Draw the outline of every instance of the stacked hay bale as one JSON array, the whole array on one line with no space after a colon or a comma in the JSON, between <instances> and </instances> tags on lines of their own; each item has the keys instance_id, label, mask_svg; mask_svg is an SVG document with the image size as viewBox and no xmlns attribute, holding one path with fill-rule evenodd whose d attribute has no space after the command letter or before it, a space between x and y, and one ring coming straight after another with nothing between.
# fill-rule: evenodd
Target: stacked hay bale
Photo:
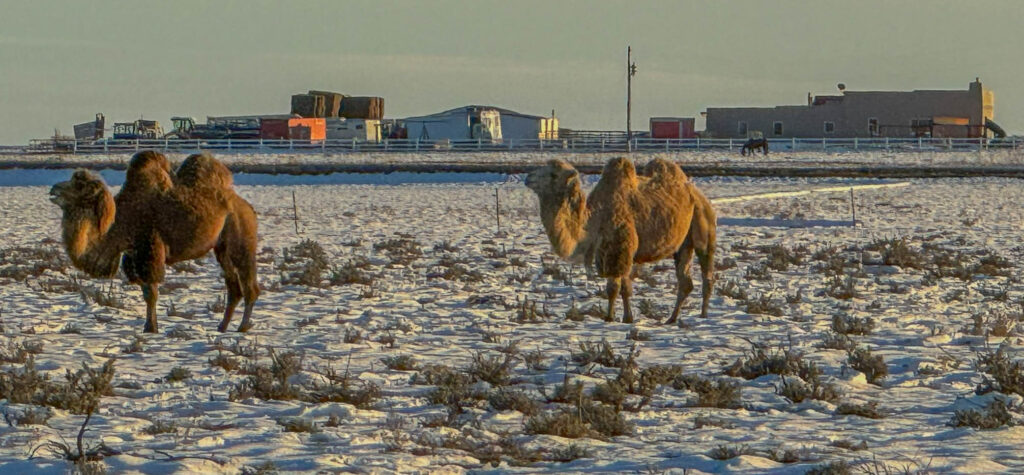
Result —
<instances>
[{"instance_id":1,"label":"stacked hay bale","mask_svg":"<svg viewBox=\"0 0 1024 475\"><path fill-rule=\"evenodd\" d=\"M322 91L310 90L307 95L321 96L324 101L324 115L320 117L338 117L342 101L345 96L339 93L327 91Z\"/></svg>"},{"instance_id":2,"label":"stacked hay bale","mask_svg":"<svg viewBox=\"0 0 1024 475\"><path fill-rule=\"evenodd\" d=\"M344 97L341 102L339 116L345 118L364 119L379 120L384 118L384 102L382 97Z\"/></svg>"}]
</instances>

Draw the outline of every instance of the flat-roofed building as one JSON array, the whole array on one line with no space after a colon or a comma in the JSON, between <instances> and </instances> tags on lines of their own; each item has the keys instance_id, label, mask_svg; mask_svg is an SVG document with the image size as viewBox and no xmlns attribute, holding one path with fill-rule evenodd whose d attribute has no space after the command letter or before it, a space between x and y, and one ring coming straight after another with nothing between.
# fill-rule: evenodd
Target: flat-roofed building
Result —
<instances>
[{"instance_id":1,"label":"flat-roofed building","mask_svg":"<svg viewBox=\"0 0 1024 475\"><path fill-rule=\"evenodd\" d=\"M848 91L840 84L840 95L808 96L807 104L790 106L709 108L705 111L706 121L705 136L716 138L744 138L760 135L766 138L857 137L946 137L965 138L986 137L1002 132L994 122L994 94L977 79L965 90L863 91Z\"/></svg>"}]
</instances>

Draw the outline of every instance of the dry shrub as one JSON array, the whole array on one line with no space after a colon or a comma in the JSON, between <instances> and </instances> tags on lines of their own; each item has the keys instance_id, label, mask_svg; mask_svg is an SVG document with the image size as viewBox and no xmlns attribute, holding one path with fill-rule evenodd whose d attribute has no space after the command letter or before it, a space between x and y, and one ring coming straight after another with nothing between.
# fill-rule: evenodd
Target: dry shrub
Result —
<instances>
[{"instance_id":1,"label":"dry shrub","mask_svg":"<svg viewBox=\"0 0 1024 475\"><path fill-rule=\"evenodd\" d=\"M526 423L526 432L532 434L544 434L555 435L568 438L577 438L586 437L603 439L623 435L629 435L633 433L633 425L624 419L620 413L611 407L583 398L572 407L566 407L553 411L548 411L529 418Z\"/></svg>"},{"instance_id":2,"label":"dry shrub","mask_svg":"<svg viewBox=\"0 0 1024 475\"><path fill-rule=\"evenodd\" d=\"M839 460L823 464L818 465L805 472L805 475L853 475L853 466L843 460Z\"/></svg>"},{"instance_id":3,"label":"dry shrub","mask_svg":"<svg viewBox=\"0 0 1024 475\"><path fill-rule=\"evenodd\" d=\"M532 416L540 411L540 404L523 391L521 390L506 388L499 388L492 391L488 397L488 402L492 408L499 411L514 410L528 416Z\"/></svg>"},{"instance_id":4,"label":"dry shrub","mask_svg":"<svg viewBox=\"0 0 1024 475\"><path fill-rule=\"evenodd\" d=\"M868 317L859 318L851 315L833 315L831 327L835 333L845 335L870 335L875 326L874 318Z\"/></svg>"},{"instance_id":5,"label":"dry shrub","mask_svg":"<svg viewBox=\"0 0 1024 475\"><path fill-rule=\"evenodd\" d=\"M43 349L43 341L17 340L13 339L7 339L5 343L0 344L0 362L6 363L23 364L34 355L41 353Z\"/></svg>"},{"instance_id":6,"label":"dry shrub","mask_svg":"<svg viewBox=\"0 0 1024 475\"><path fill-rule=\"evenodd\" d=\"M606 339L603 339L598 343L582 341L579 346L580 351L571 355L572 361L582 366L592 364L597 364L602 366L616 368L621 367L628 357L624 357L616 354L609 343Z\"/></svg>"},{"instance_id":7,"label":"dry shrub","mask_svg":"<svg viewBox=\"0 0 1024 475\"><path fill-rule=\"evenodd\" d=\"M142 430L143 433L150 435L156 435L168 433L177 433L179 427L174 421L156 420L149 426Z\"/></svg>"},{"instance_id":8,"label":"dry shrub","mask_svg":"<svg viewBox=\"0 0 1024 475\"><path fill-rule=\"evenodd\" d=\"M324 275L330 268L330 263L327 254L318 242L309 239L305 239L291 248L285 248L283 252L283 261L279 268L281 275L281 284L290 285L300 285L312 287L322 287L324 279Z\"/></svg>"},{"instance_id":9,"label":"dry shrub","mask_svg":"<svg viewBox=\"0 0 1024 475\"><path fill-rule=\"evenodd\" d=\"M883 357L880 355L873 355L869 348L858 348L848 353L848 362L852 368L863 373L868 383L878 385L888 374L888 370Z\"/></svg>"},{"instance_id":10,"label":"dry shrub","mask_svg":"<svg viewBox=\"0 0 1024 475\"><path fill-rule=\"evenodd\" d=\"M878 402L869 402L864 404L848 403L843 403L838 406L836 410L836 414L841 415L853 415L873 419L883 419L888 415L880 409Z\"/></svg>"},{"instance_id":11,"label":"dry shrub","mask_svg":"<svg viewBox=\"0 0 1024 475\"><path fill-rule=\"evenodd\" d=\"M720 445L708 452L708 457L718 460L728 460L743 455L755 455L756 451L747 445L735 445L731 446L725 445Z\"/></svg>"},{"instance_id":12,"label":"dry shrub","mask_svg":"<svg viewBox=\"0 0 1024 475\"><path fill-rule=\"evenodd\" d=\"M17 281L24 281L30 277L39 277L48 271L64 273L69 266L69 262L59 247L52 242L47 242L42 245L34 247L16 247L0 249L0 277Z\"/></svg>"},{"instance_id":13,"label":"dry shrub","mask_svg":"<svg viewBox=\"0 0 1024 475\"><path fill-rule=\"evenodd\" d=\"M684 375L675 379L672 384L673 388L680 390L686 390L696 393L698 398L689 405L696 407L709 407L729 409L737 409L741 407L742 394L740 384L723 378L713 379L695 375Z\"/></svg>"},{"instance_id":14,"label":"dry shrub","mask_svg":"<svg viewBox=\"0 0 1024 475\"><path fill-rule=\"evenodd\" d=\"M758 293L746 300L745 305L745 311L750 314L765 314L779 317L783 316L784 312L783 308L777 304L773 302L770 294L762 294Z\"/></svg>"},{"instance_id":15,"label":"dry shrub","mask_svg":"<svg viewBox=\"0 0 1024 475\"><path fill-rule=\"evenodd\" d=\"M395 356L385 357L380 360L388 369L399 371L414 371L418 368L418 364L414 355L397 355Z\"/></svg>"},{"instance_id":16,"label":"dry shrub","mask_svg":"<svg viewBox=\"0 0 1024 475\"><path fill-rule=\"evenodd\" d=\"M29 358L24 364L22 368L0 372L0 399L7 399L9 403L30 404L66 410L74 414L84 414L94 409L102 396L113 395L112 381L114 374L114 360L110 359L99 369L93 369L83 363L82 369L76 372L66 370L64 383L53 382L35 369L33 358Z\"/></svg>"},{"instance_id":17,"label":"dry shrub","mask_svg":"<svg viewBox=\"0 0 1024 475\"><path fill-rule=\"evenodd\" d=\"M723 372L730 376L737 376L749 380L769 374L786 375L794 374L803 375L812 370L812 365L807 364L803 359L802 354L783 344L770 348L762 343L751 342L751 349Z\"/></svg>"},{"instance_id":18,"label":"dry shrub","mask_svg":"<svg viewBox=\"0 0 1024 475\"><path fill-rule=\"evenodd\" d=\"M997 391L1007 394L1015 394L1024 396L1024 362L1011 360L1002 346L997 351L979 355L975 362L975 368L981 372L986 373L990 376L983 376L983 381L978 386L976 393L981 394L993 391Z\"/></svg>"},{"instance_id":19,"label":"dry shrub","mask_svg":"<svg viewBox=\"0 0 1024 475\"><path fill-rule=\"evenodd\" d=\"M171 369L168 374L164 379L168 382L177 382L186 380L192 377L191 371L187 368L179 366Z\"/></svg>"},{"instance_id":20,"label":"dry shrub","mask_svg":"<svg viewBox=\"0 0 1024 475\"><path fill-rule=\"evenodd\" d=\"M782 377L781 385L776 387L776 393L784 397L794 403L799 403L809 399L817 400L821 400L833 403L838 402L841 395L839 388L833 384L822 382L818 373L813 372L808 381L798 379Z\"/></svg>"},{"instance_id":21,"label":"dry shrub","mask_svg":"<svg viewBox=\"0 0 1024 475\"><path fill-rule=\"evenodd\" d=\"M902 268L919 269L925 269L925 257L918 251L911 249L908 244L906 237L897 238L877 239L864 248L866 250L879 252L882 256L883 262L887 265L897 266Z\"/></svg>"},{"instance_id":22,"label":"dry shrub","mask_svg":"<svg viewBox=\"0 0 1024 475\"><path fill-rule=\"evenodd\" d=\"M970 427L982 430L987 430L996 429L1005 426L1011 426L1015 425L1012 414L1010 413L1008 404L1002 398L994 398L986 407L981 410L974 409L956 410L954 415L949 424L954 427Z\"/></svg>"},{"instance_id":23,"label":"dry shrub","mask_svg":"<svg viewBox=\"0 0 1024 475\"><path fill-rule=\"evenodd\" d=\"M400 265L407 266L422 256L421 244L415 240L405 237L399 237L373 244L373 249L386 255L392 265Z\"/></svg>"},{"instance_id":24,"label":"dry shrub","mask_svg":"<svg viewBox=\"0 0 1024 475\"><path fill-rule=\"evenodd\" d=\"M734 279L727 280L716 289L718 294L739 301L747 301L746 284L741 284Z\"/></svg>"},{"instance_id":25,"label":"dry shrub","mask_svg":"<svg viewBox=\"0 0 1024 475\"><path fill-rule=\"evenodd\" d=\"M857 343L852 339L849 336L831 331L825 333L823 340L817 345L819 348L834 349L850 352L856 348Z\"/></svg>"},{"instance_id":26,"label":"dry shrub","mask_svg":"<svg viewBox=\"0 0 1024 475\"><path fill-rule=\"evenodd\" d=\"M333 268L328 278L329 284L333 286L358 284L370 286L375 283L375 278L370 274L364 271L370 263L365 257L359 257L348 260L341 266Z\"/></svg>"}]
</instances>

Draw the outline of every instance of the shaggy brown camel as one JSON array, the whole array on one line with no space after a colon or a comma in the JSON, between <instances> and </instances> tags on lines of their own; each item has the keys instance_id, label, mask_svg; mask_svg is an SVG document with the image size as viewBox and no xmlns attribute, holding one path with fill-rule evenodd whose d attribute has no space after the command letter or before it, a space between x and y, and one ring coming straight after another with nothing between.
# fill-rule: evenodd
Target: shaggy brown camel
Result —
<instances>
[{"instance_id":1,"label":"shaggy brown camel","mask_svg":"<svg viewBox=\"0 0 1024 475\"><path fill-rule=\"evenodd\" d=\"M238 303L245 298L244 314L237 331L244 332L251 328L251 315L254 304L260 293L256 277L257 219L252 206L233 191L231 172L223 165L206 153L189 156L172 176L167 157L152 150L136 153L129 164L125 182L117 196L113 197L102 179L93 172L77 170L70 180L56 184L50 190L51 200L63 209L62 232L65 248L73 264L93 277L113 277L118 268L119 261L128 280L141 286L147 307L145 332L157 333L156 307L159 283L163 281L166 265L202 257L212 248L222 269L227 289L226 309L218 330L226 331Z\"/></svg>"},{"instance_id":2,"label":"shaggy brown camel","mask_svg":"<svg viewBox=\"0 0 1024 475\"><path fill-rule=\"evenodd\" d=\"M539 197L541 220L556 254L563 258L580 261L595 268L599 276L607 278L608 308L607 320L614 319L614 301L621 292L624 308L623 322L629 323L634 320L629 302L632 292L630 276L633 266L675 256L677 279L677 301L669 322L675 322L682 305L693 287L688 271L693 252L697 251L703 271L705 294L701 314L705 318L713 280L713 259L715 214L710 204L675 163L662 159L655 159L646 166L644 176L638 176L632 163L624 158L616 158L606 164L600 180L588 197L583 193L578 172L564 160L553 160L527 175L526 185Z\"/></svg>"}]
</instances>

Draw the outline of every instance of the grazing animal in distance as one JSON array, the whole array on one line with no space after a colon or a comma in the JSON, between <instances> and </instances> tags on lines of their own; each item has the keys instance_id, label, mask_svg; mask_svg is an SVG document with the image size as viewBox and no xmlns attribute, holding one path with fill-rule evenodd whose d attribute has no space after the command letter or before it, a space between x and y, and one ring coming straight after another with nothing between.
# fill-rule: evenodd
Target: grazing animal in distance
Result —
<instances>
[{"instance_id":1,"label":"grazing animal in distance","mask_svg":"<svg viewBox=\"0 0 1024 475\"><path fill-rule=\"evenodd\" d=\"M714 241L714 212L707 201L675 163L662 159L655 159L645 167L645 175L637 175L633 162L621 157L610 160L605 166L600 180L588 196L583 192L578 171L564 160L555 159L527 174L526 185L538 195L542 223L556 254L565 259L583 262L607 279L608 309L606 320L613 321L615 301L621 293L624 309L623 323L634 321L629 301L632 294L631 272L634 266L674 256L678 278L676 306L670 321L675 321L679 310L693 286L692 280L682 274L688 267L695 249L703 257L702 268L712 265ZM698 226L693 224L694 212L701 213L702 219ZM687 239L696 229L701 235ZM705 291L710 294L710 283L706 280ZM706 316L706 296L701 315Z\"/></svg>"},{"instance_id":2,"label":"grazing animal in distance","mask_svg":"<svg viewBox=\"0 0 1024 475\"><path fill-rule=\"evenodd\" d=\"M750 138L744 143L741 149L741 155L746 156L748 152L752 155L754 155L757 149L762 149L761 150L765 156L769 154L769 147L767 139L762 137L760 138Z\"/></svg>"},{"instance_id":3,"label":"grazing animal in distance","mask_svg":"<svg viewBox=\"0 0 1024 475\"><path fill-rule=\"evenodd\" d=\"M166 265L202 257L212 249L223 271L227 292L224 316L217 330L225 332L238 304L244 298L244 314L237 331L244 332L251 328L251 312L260 292L257 280L257 216L251 205L234 192L231 172L208 153L190 155L173 174L166 156L154 151L142 151L133 156L127 169L125 183L114 197L100 176L87 170L75 170L70 180L55 184L50 191L51 200L62 209L62 234L64 246L74 266L94 277L112 278L120 265L129 282L140 285L147 307L144 332L157 333L156 307L159 283L163 281Z\"/></svg>"}]
</instances>

